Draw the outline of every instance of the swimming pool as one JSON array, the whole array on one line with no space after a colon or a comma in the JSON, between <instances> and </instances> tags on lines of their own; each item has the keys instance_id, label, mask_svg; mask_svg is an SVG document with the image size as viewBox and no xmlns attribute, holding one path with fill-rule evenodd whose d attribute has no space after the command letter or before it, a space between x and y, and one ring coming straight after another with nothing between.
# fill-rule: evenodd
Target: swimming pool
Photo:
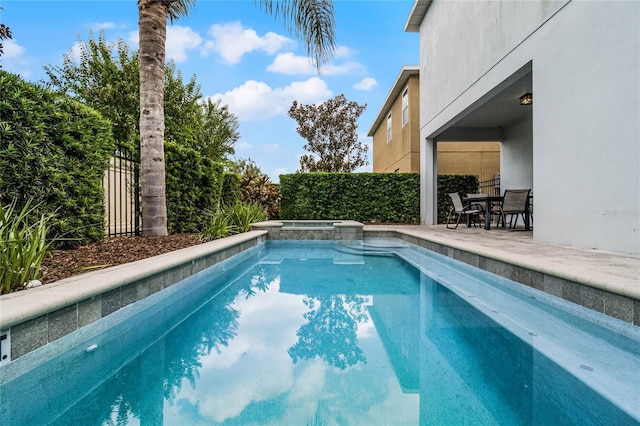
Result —
<instances>
[{"instance_id":1,"label":"swimming pool","mask_svg":"<svg viewBox=\"0 0 640 426\"><path fill-rule=\"evenodd\" d=\"M3 424L344 424L635 424L640 420L640 335L638 328L397 240L374 239L357 242L268 241L18 359L0 369L0 414Z\"/></svg>"}]
</instances>

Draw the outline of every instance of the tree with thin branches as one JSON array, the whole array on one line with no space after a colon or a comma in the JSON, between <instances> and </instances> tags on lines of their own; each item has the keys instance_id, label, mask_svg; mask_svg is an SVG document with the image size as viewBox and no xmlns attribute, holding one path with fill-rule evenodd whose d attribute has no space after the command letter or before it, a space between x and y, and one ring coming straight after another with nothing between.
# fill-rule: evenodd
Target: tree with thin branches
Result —
<instances>
[{"instance_id":1,"label":"tree with thin branches","mask_svg":"<svg viewBox=\"0 0 640 426\"><path fill-rule=\"evenodd\" d=\"M173 21L188 14L195 5L196 0L138 0L139 26L140 120L140 175L143 236L160 236L167 235L167 224L165 182L165 168L163 147L164 133L164 73L167 20ZM264 11L284 21L285 27L304 43L308 54L314 58L318 70L330 61L335 47L335 26L333 4L332 0L255 0L256 4Z\"/></svg>"}]
</instances>

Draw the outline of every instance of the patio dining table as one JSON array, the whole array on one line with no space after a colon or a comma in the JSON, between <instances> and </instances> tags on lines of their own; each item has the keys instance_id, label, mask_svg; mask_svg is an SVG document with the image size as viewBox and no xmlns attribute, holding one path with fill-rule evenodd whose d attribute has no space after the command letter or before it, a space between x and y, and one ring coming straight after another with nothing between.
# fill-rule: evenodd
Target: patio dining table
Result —
<instances>
[{"instance_id":1,"label":"patio dining table","mask_svg":"<svg viewBox=\"0 0 640 426\"><path fill-rule=\"evenodd\" d=\"M475 203L482 202L486 203L485 214L485 229L490 231L491 223L491 216L492 208L495 203L501 203L505 197L501 196L495 196L482 194L478 194L471 197L467 197L463 198L463 203ZM525 208L524 220L525 224L525 231L530 231L530 216L529 209Z\"/></svg>"}]
</instances>

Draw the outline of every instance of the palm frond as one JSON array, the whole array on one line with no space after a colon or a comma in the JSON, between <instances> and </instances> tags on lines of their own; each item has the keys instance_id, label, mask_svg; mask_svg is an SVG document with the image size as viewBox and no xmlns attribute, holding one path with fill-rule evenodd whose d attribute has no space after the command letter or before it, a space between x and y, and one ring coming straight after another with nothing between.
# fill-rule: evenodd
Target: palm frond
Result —
<instances>
[{"instance_id":1,"label":"palm frond","mask_svg":"<svg viewBox=\"0 0 640 426\"><path fill-rule=\"evenodd\" d=\"M314 58L318 71L332 59L335 48L335 25L333 0L254 0L262 9L276 18L282 18L288 31L293 32L298 39L305 44L308 55Z\"/></svg>"},{"instance_id":2,"label":"palm frond","mask_svg":"<svg viewBox=\"0 0 640 426\"><path fill-rule=\"evenodd\" d=\"M180 17L185 17L195 5L196 0L161 0L164 2L167 9L168 16L172 22Z\"/></svg>"}]
</instances>

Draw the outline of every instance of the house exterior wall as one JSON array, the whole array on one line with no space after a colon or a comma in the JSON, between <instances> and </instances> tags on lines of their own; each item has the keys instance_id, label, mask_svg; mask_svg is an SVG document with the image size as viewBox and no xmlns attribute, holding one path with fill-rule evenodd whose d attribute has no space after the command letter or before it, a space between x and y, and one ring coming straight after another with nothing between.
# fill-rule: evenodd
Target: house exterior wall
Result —
<instances>
[{"instance_id":1,"label":"house exterior wall","mask_svg":"<svg viewBox=\"0 0 640 426\"><path fill-rule=\"evenodd\" d=\"M496 174L500 173L500 142L438 142L437 147L437 166L439 174L470 174L478 176L480 181L484 181L494 179Z\"/></svg>"},{"instance_id":2,"label":"house exterior wall","mask_svg":"<svg viewBox=\"0 0 640 426\"><path fill-rule=\"evenodd\" d=\"M373 133L373 172L413 172L418 173L420 169L420 91L419 76L415 74L410 76L398 91L398 95L393 101L390 109L380 111L380 124ZM500 172L500 144L496 142L443 142L438 144L438 173L465 174L477 175L481 181L491 179ZM409 119L406 125L402 127L402 96L405 88L409 88ZM387 125L386 118L390 111L392 115L392 141L387 143Z\"/></svg>"},{"instance_id":3,"label":"house exterior wall","mask_svg":"<svg viewBox=\"0 0 640 426\"><path fill-rule=\"evenodd\" d=\"M501 178L512 187L530 182L535 194L535 216L534 239L548 242L640 254L640 99L640 2L608 1L595 2L581 1L436 1L432 2L420 24L421 140L429 145L437 134L448 127L462 114L517 71L530 64L532 72L533 102L530 137L526 135L526 123L519 123L505 131L501 163ZM427 196L432 198L433 190L424 189ZM529 169L519 174L522 163ZM434 218L426 214L426 224ZM424 160L430 161L428 148ZM527 150L533 155L525 160Z\"/></svg>"},{"instance_id":4,"label":"house exterior wall","mask_svg":"<svg viewBox=\"0 0 640 426\"><path fill-rule=\"evenodd\" d=\"M394 100L390 110L384 111L384 119L373 134L373 172L393 172L397 170L401 172L419 172L419 136L420 132L419 125L419 87L419 78L416 74L408 78L406 83L402 88L398 97ZM409 119L406 125L402 127L402 94L406 86L409 90ZM392 140L387 143L387 127L386 116L390 111L392 115Z\"/></svg>"}]
</instances>

